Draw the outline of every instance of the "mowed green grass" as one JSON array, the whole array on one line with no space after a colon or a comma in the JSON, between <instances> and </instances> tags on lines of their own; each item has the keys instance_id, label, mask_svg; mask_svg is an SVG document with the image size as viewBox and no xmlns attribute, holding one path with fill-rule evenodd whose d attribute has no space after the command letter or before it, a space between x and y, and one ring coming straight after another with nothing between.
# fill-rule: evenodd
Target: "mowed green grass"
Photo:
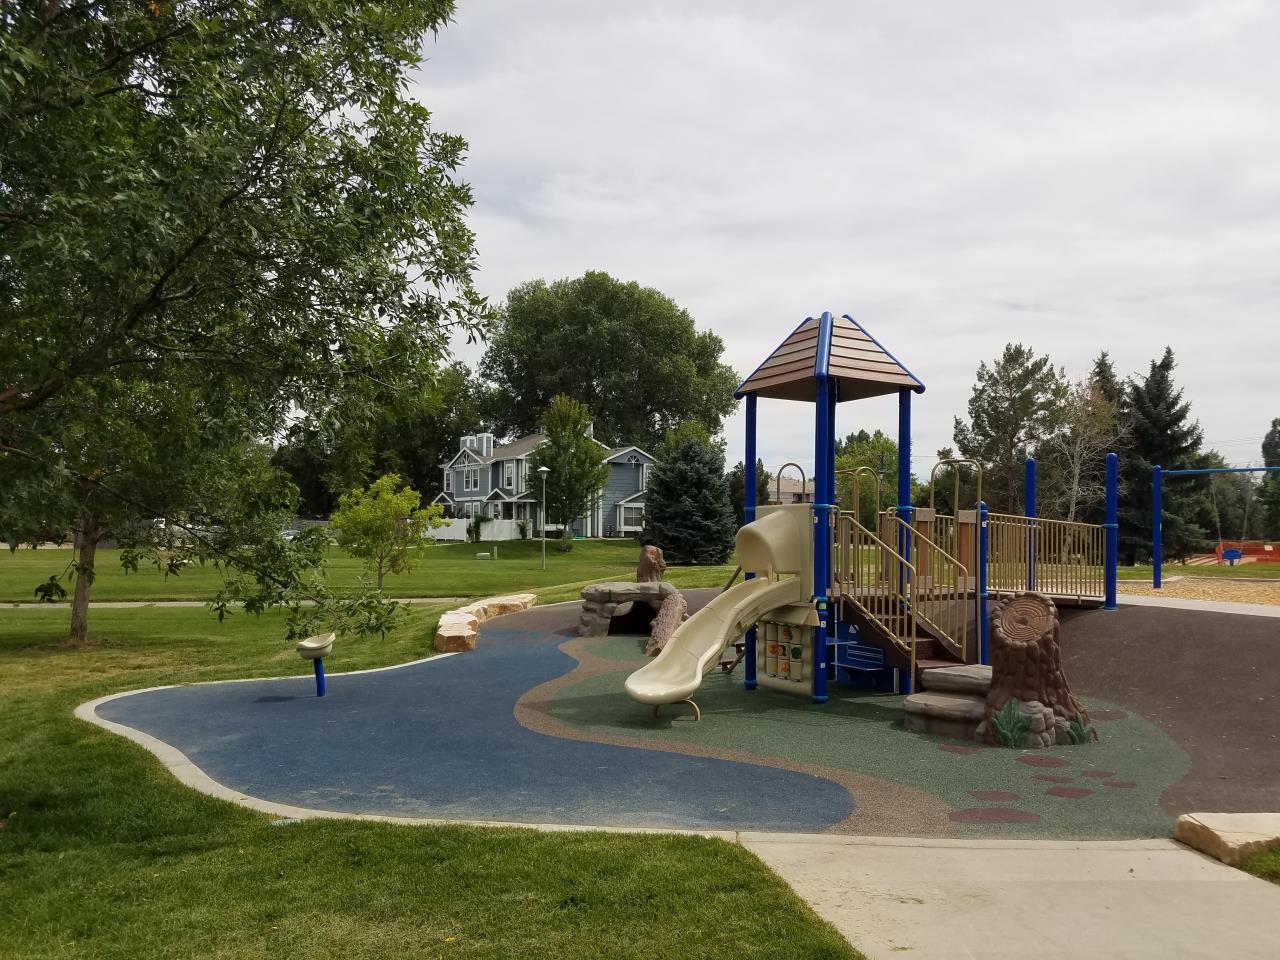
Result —
<instances>
[{"instance_id":1,"label":"mowed green grass","mask_svg":"<svg viewBox=\"0 0 1280 960\"><path fill-rule=\"evenodd\" d=\"M422 550L422 562L414 572L385 577L383 592L392 597L433 597L478 596L614 577L632 578L641 548L633 541L577 540L569 553L561 553L548 544L545 571L541 566L540 541L515 541L492 544L431 544ZM208 600L221 588L221 581L214 567L192 565L176 576L165 577L151 565L133 573L125 573L119 562L119 550L99 550L92 596L98 601ZM34 602L34 588L51 575L63 573L71 559L71 549L0 551L0 603ZM355 586L367 573L362 562L334 546L329 552L325 570L331 584L338 588ZM498 560L476 560L476 554L497 548Z\"/></svg>"},{"instance_id":2,"label":"mowed green grass","mask_svg":"<svg viewBox=\"0 0 1280 960\"><path fill-rule=\"evenodd\" d=\"M1245 860L1241 865L1242 869L1264 879L1280 885L1280 850L1275 850L1257 854Z\"/></svg>"},{"instance_id":3,"label":"mowed green grass","mask_svg":"<svg viewBox=\"0 0 1280 960\"><path fill-rule=\"evenodd\" d=\"M1162 564L1162 577L1167 578L1173 576L1236 578L1240 579L1280 579L1280 565L1243 564L1238 566ZM1118 570L1118 579L1127 580L1152 581L1153 567L1149 565L1121 566Z\"/></svg>"},{"instance_id":4,"label":"mowed green grass","mask_svg":"<svg viewBox=\"0 0 1280 960\"><path fill-rule=\"evenodd\" d=\"M506 958L855 958L859 956L750 853L730 844L696 837L639 836L319 821L276 826L266 817L186 789L142 748L71 716L75 705L108 692L175 682L304 673L309 669L282 640L282 615L230 616L222 626L205 609L132 609L95 610L91 622L95 645L85 650L67 649L65 610L0 610L0 871L0 957L125 959L141 958ZM402 662L427 653L441 605L414 607L402 628L382 639L341 641L329 663L334 672Z\"/></svg>"}]
</instances>

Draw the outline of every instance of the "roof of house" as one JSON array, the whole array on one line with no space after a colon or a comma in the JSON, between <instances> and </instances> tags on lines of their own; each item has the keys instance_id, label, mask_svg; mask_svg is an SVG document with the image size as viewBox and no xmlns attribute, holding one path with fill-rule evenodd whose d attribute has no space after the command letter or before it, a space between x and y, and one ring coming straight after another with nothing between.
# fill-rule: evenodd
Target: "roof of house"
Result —
<instances>
[{"instance_id":1,"label":"roof of house","mask_svg":"<svg viewBox=\"0 0 1280 960\"><path fill-rule=\"evenodd\" d=\"M815 401L819 375L826 374L837 384L838 398L843 401L896 393L905 388L921 393L925 386L856 321L847 315L836 318L825 312L821 318L809 317L796 328L736 390L735 396L754 394L761 397L809 401Z\"/></svg>"},{"instance_id":2,"label":"roof of house","mask_svg":"<svg viewBox=\"0 0 1280 960\"><path fill-rule=\"evenodd\" d=\"M546 439L545 435L540 433L533 433L504 444L495 446L493 450L491 460L513 459L529 454Z\"/></svg>"}]
</instances>

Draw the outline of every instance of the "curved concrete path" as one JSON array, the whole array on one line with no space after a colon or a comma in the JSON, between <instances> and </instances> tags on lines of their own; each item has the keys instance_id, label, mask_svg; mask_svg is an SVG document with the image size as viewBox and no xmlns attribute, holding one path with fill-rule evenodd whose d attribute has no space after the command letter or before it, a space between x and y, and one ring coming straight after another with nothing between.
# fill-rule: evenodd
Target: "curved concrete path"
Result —
<instances>
[{"instance_id":1,"label":"curved concrete path","mask_svg":"<svg viewBox=\"0 0 1280 960\"><path fill-rule=\"evenodd\" d=\"M548 737L523 728L512 715L517 698L533 687L570 671L576 662L556 648L567 636L533 630L504 629L499 617L485 625L476 651L376 671L330 675L328 696L318 700L310 677L175 686L105 698L91 710L98 718L147 734L171 750L155 749L172 766L189 763L232 793L293 807L382 816L515 823L713 830L823 831L850 816L854 800L844 788L830 780L798 772L734 761Z\"/></svg>"}]
</instances>

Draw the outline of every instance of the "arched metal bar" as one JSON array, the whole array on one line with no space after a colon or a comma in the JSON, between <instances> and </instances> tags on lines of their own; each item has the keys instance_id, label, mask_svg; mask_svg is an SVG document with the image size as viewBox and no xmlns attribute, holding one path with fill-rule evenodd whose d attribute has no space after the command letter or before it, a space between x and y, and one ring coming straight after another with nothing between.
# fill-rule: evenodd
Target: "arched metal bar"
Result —
<instances>
[{"instance_id":1,"label":"arched metal bar","mask_svg":"<svg viewBox=\"0 0 1280 960\"><path fill-rule=\"evenodd\" d=\"M930 508L936 510L935 496L936 492L936 476L939 469L945 466L956 468L954 472L955 478L954 482L953 509L957 511L960 507L960 483L961 479L959 467L965 465L971 466L975 474L977 488L974 502L980 502L982 498L982 467L976 460L969 458L950 458L940 460L933 466L930 477Z\"/></svg>"},{"instance_id":2,"label":"arched metal bar","mask_svg":"<svg viewBox=\"0 0 1280 960\"><path fill-rule=\"evenodd\" d=\"M871 467L866 465L862 465L858 467L835 471L835 476L848 475L852 476L852 494L853 512L857 513L860 503L860 488L859 477L863 474L869 474L875 482L875 498L874 515L878 515L881 509L883 490L883 484L881 475Z\"/></svg>"},{"instance_id":3,"label":"arched metal bar","mask_svg":"<svg viewBox=\"0 0 1280 960\"><path fill-rule=\"evenodd\" d=\"M775 475L775 503L782 504L781 489L781 481L783 472L789 467L793 467L801 474L802 486L802 501L807 495L807 478L803 469L799 464L792 462L787 462L780 467Z\"/></svg>"}]
</instances>

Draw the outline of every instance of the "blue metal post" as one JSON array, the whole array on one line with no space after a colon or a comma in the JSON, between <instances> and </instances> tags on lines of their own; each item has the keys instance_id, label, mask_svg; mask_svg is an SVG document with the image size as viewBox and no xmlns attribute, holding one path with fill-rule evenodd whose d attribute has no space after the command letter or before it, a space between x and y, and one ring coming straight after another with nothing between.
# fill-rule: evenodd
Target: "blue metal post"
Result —
<instances>
[{"instance_id":1,"label":"blue metal post","mask_svg":"<svg viewBox=\"0 0 1280 960\"><path fill-rule=\"evenodd\" d=\"M744 507L743 524L752 523L755 519L758 493L757 488L757 395L748 393L745 398L746 429L744 461ZM753 626L745 634L744 663L744 688L751 691L757 688L757 666L756 659L757 629ZM755 575L748 572L744 578L751 579Z\"/></svg>"},{"instance_id":2,"label":"blue metal post","mask_svg":"<svg viewBox=\"0 0 1280 960\"><path fill-rule=\"evenodd\" d=\"M317 697L324 697L326 693L326 680L322 658L315 658L313 662L317 694Z\"/></svg>"},{"instance_id":3,"label":"blue metal post","mask_svg":"<svg viewBox=\"0 0 1280 960\"><path fill-rule=\"evenodd\" d=\"M978 590L979 602L978 611L980 643L980 662L984 664L989 663L988 636L989 629L988 620L988 510L985 502L980 501L978 506L979 534Z\"/></svg>"},{"instance_id":4,"label":"blue metal post","mask_svg":"<svg viewBox=\"0 0 1280 960\"><path fill-rule=\"evenodd\" d=\"M1104 610L1113 611L1118 610L1117 595L1118 557L1118 455L1112 452L1107 455L1106 468L1105 546L1104 573L1104 587L1105 595Z\"/></svg>"},{"instance_id":5,"label":"blue metal post","mask_svg":"<svg viewBox=\"0 0 1280 960\"><path fill-rule=\"evenodd\" d=\"M1027 457L1024 466L1024 499L1025 503L1024 516L1033 521L1037 517L1036 464L1035 458ZM1037 551L1036 524L1027 523L1027 564L1028 590L1036 590L1036 571Z\"/></svg>"},{"instance_id":6,"label":"blue metal post","mask_svg":"<svg viewBox=\"0 0 1280 960\"><path fill-rule=\"evenodd\" d=\"M819 623L814 629L813 646L814 670L812 696L815 703L827 702L827 672L828 638L831 633L830 568L831 545L830 512L834 497L833 447L834 443L834 408L828 371L833 322L830 312L824 312L820 319L815 368L816 391L815 402L815 461L814 532L813 597Z\"/></svg>"},{"instance_id":7,"label":"blue metal post","mask_svg":"<svg viewBox=\"0 0 1280 960\"><path fill-rule=\"evenodd\" d=\"M901 389L899 393L899 421L897 483L898 490L897 515L905 522L910 524L912 517L911 494L910 484L911 474L911 389ZM912 562L910 540L903 531L900 537L900 553L907 562Z\"/></svg>"},{"instance_id":8,"label":"blue metal post","mask_svg":"<svg viewBox=\"0 0 1280 960\"><path fill-rule=\"evenodd\" d=\"M1152 551L1153 573L1153 589L1161 589L1162 572L1162 467L1156 464L1153 468L1152 483L1152 518L1153 530Z\"/></svg>"}]
</instances>

